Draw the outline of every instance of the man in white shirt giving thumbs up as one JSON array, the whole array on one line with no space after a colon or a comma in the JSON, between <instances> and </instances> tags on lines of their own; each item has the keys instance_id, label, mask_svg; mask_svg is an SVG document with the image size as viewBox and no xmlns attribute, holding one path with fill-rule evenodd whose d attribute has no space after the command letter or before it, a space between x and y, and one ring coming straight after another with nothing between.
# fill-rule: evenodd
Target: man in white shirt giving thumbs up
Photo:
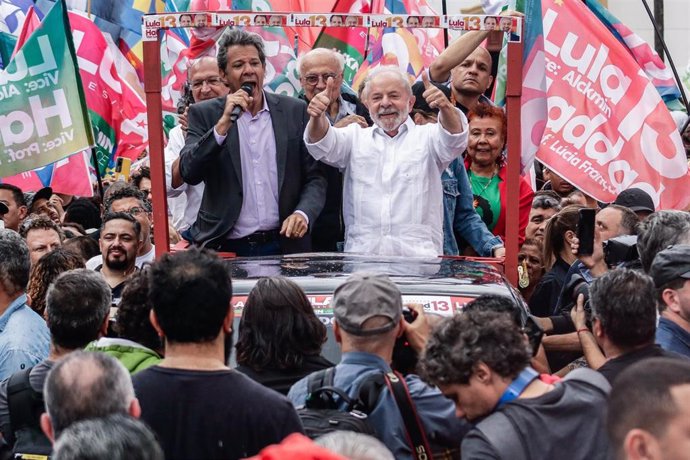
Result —
<instances>
[{"instance_id":1,"label":"man in white shirt giving thumbs up","mask_svg":"<svg viewBox=\"0 0 690 460\"><path fill-rule=\"evenodd\" d=\"M409 115L415 101L407 74L392 66L382 66L370 71L363 94L363 101L368 108L375 125L365 129L355 123L341 129L330 126L325 114L330 102L334 82L329 78L326 89L312 98L307 111L310 117L304 136L308 151L314 158L344 171L344 189L345 251L381 255L414 256L435 256L443 254L443 217L441 173L453 159L461 155L467 144L467 119L439 89L429 83L427 73L422 73L425 89L423 96L431 108L439 108L439 124L415 125Z\"/></svg>"}]
</instances>

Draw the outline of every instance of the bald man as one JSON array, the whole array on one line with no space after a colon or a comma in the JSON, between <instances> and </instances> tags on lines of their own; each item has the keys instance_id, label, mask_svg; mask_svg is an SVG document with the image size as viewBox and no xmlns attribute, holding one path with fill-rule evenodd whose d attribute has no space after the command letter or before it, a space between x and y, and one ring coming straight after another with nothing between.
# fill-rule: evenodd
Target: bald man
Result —
<instances>
[{"instance_id":1,"label":"bald man","mask_svg":"<svg viewBox=\"0 0 690 460\"><path fill-rule=\"evenodd\" d=\"M451 84L452 100L458 108L466 114L473 109L480 102L492 104L490 100L483 95L493 81L493 77L491 73L492 65L492 59L490 53L484 48L478 45L488 36L489 31L473 31L466 33L456 40L437 57L429 68L430 79L435 82L447 82L450 78Z\"/></svg>"}]
</instances>

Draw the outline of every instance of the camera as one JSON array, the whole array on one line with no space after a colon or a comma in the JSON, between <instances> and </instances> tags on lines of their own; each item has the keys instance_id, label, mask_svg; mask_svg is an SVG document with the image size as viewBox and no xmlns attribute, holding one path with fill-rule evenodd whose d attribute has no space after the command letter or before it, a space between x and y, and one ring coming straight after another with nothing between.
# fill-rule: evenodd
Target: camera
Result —
<instances>
[{"instance_id":1,"label":"camera","mask_svg":"<svg viewBox=\"0 0 690 460\"><path fill-rule=\"evenodd\" d=\"M563 289L563 298L568 300L568 304L563 309L568 312L576 305L577 299L581 293L584 297L584 308L586 316L586 322L588 327L591 327L591 319L592 313L589 301L589 284L581 274L575 274L565 286Z\"/></svg>"},{"instance_id":2,"label":"camera","mask_svg":"<svg viewBox=\"0 0 690 460\"><path fill-rule=\"evenodd\" d=\"M402 374L406 375L414 373L418 362L418 355L408 342L407 338L404 333L401 337L397 338L394 346L391 367ZM407 307L403 307L403 317L405 321L409 323L413 322L417 315L417 313Z\"/></svg>"},{"instance_id":3,"label":"camera","mask_svg":"<svg viewBox=\"0 0 690 460\"><path fill-rule=\"evenodd\" d=\"M637 261L639 258L637 247L637 235L626 235L613 238L603 242L605 264L606 263L609 268L614 268L622 264Z\"/></svg>"}]
</instances>

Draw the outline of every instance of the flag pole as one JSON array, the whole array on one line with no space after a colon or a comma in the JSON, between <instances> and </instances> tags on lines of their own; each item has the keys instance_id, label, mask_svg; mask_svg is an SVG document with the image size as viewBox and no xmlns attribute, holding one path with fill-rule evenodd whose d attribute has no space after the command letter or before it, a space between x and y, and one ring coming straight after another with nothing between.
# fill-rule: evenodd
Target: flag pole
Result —
<instances>
[{"instance_id":1,"label":"flag pole","mask_svg":"<svg viewBox=\"0 0 690 460\"><path fill-rule=\"evenodd\" d=\"M444 49L448 47L449 43L449 33L447 28L443 28L444 45ZM442 12L443 16L447 16L447 2L446 0L442 0Z\"/></svg>"},{"instance_id":2,"label":"flag pole","mask_svg":"<svg viewBox=\"0 0 690 460\"><path fill-rule=\"evenodd\" d=\"M668 48L646 0L641 0L653 26L657 38L661 44L665 53L668 58L668 62L671 68L680 92L683 103L687 113L690 114L690 105L685 93L684 88Z\"/></svg>"},{"instance_id":3,"label":"flag pole","mask_svg":"<svg viewBox=\"0 0 690 460\"><path fill-rule=\"evenodd\" d=\"M92 163L93 161L96 176L99 194L102 202L104 197L104 190L103 185L102 178L100 174L98 161L97 156L96 147L92 147L91 149Z\"/></svg>"}]
</instances>

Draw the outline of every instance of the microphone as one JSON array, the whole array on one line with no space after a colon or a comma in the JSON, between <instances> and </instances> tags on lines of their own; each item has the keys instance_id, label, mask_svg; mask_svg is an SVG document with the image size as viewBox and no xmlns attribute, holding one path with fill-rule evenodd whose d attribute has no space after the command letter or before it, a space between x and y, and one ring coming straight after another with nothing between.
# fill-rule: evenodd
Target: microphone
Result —
<instances>
[{"instance_id":1,"label":"microphone","mask_svg":"<svg viewBox=\"0 0 690 460\"><path fill-rule=\"evenodd\" d=\"M239 104L233 107L230 115L230 119L232 123L236 122L243 110ZM246 82L242 84L240 89L249 95L251 95L253 91L255 83L251 82Z\"/></svg>"}]
</instances>

